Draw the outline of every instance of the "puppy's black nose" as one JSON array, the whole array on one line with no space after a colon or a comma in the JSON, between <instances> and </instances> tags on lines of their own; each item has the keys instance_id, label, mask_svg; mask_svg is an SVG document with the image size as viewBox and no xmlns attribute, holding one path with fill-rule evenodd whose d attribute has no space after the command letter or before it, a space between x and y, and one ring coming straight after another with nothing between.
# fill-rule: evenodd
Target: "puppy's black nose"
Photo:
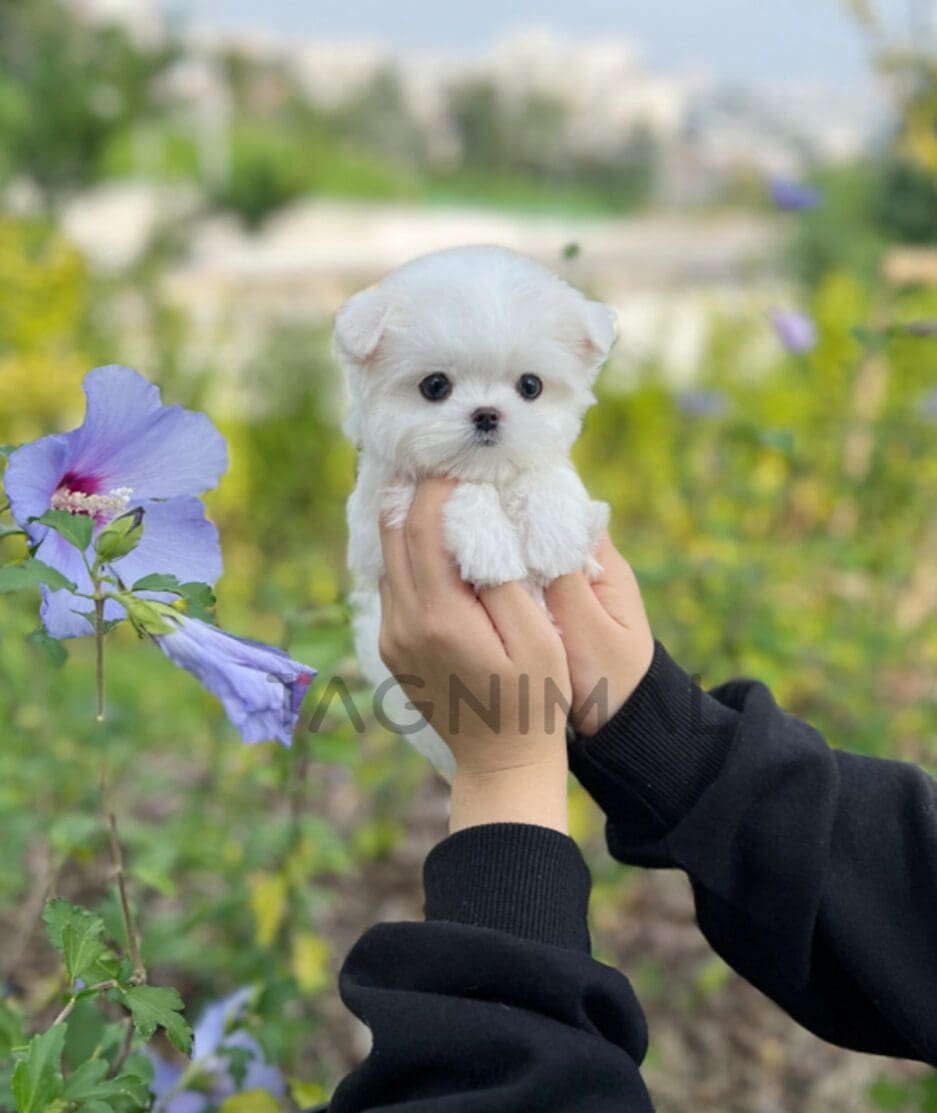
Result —
<instances>
[{"instance_id":1,"label":"puppy's black nose","mask_svg":"<svg viewBox=\"0 0 937 1113\"><path fill-rule=\"evenodd\" d=\"M472 414L472 420L478 430L486 432L493 430L498 426L500 416L499 411L493 408L479 407Z\"/></svg>"}]
</instances>

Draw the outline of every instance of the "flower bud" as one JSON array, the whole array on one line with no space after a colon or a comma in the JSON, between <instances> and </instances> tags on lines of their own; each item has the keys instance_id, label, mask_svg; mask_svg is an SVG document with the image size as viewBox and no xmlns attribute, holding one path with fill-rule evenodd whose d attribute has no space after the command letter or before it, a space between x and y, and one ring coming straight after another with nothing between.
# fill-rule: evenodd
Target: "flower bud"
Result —
<instances>
[{"instance_id":1,"label":"flower bud","mask_svg":"<svg viewBox=\"0 0 937 1113\"><path fill-rule=\"evenodd\" d=\"M130 593L119 593L116 599L126 608L129 620L140 635L156 636L172 633L178 626L178 616L170 605L154 601L142 599Z\"/></svg>"},{"instance_id":2,"label":"flower bud","mask_svg":"<svg viewBox=\"0 0 937 1113\"><path fill-rule=\"evenodd\" d=\"M114 519L99 534L95 544L95 551L100 560L107 562L116 560L127 555L136 548L142 538L144 512L143 508L137 508Z\"/></svg>"}]
</instances>

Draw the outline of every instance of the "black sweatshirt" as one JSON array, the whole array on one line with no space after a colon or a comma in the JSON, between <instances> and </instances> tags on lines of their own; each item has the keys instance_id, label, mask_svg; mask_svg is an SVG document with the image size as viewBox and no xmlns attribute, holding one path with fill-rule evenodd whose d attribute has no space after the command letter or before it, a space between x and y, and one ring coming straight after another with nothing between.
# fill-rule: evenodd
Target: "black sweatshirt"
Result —
<instances>
[{"instance_id":1,"label":"black sweatshirt","mask_svg":"<svg viewBox=\"0 0 937 1113\"><path fill-rule=\"evenodd\" d=\"M761 683L737 680L704 694L658 644L650 670L632 697L595 737L570 742L570 768L605 812L608 848L621 862L684 869L692 883L699 925L717 953L812 1032L847 1048L937 1063L937 785L916 767L831 750L816 731L779 709ZM643 1014L626 976L590 958L586 913L591 879L574 841L556 831L525 824L492 824L459 831L435 847L424 864L425 922L380 924L367 931L347 957L339 981L343 1000L373 1031L372 1053L337 1087L330 1113L391 1109L399 1113L574 1111L630 1113L653 1108L638 1071L647 1045Z\"/></svg>"}]
</instances>

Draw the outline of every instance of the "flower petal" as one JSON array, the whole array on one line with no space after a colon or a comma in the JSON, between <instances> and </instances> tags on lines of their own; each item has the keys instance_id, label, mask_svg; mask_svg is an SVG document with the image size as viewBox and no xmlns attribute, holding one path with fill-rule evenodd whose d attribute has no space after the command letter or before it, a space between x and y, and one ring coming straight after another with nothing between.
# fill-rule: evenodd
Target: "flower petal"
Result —
<instances>
[{"instance_id":1,"label":"flower petal","mask_svg":"<svg viewBox=\"0 0 937 1113\"><path fill-rule=\"evenodd\" d=\"M144 502L143 536L137 548L127 555L113 562L113 569L128 588L144 576L155 573L174 575L181 582L201 582L213 585L220 578L222 571L222 560L217 528L205 518L204 505L195 497L179 497L162 502Z\"/></svg>"},{"instance_id":2,"label":"flower petal","mask_svg":"<svg viewBox=\"0 0 937 1113\"><path fill-rule=\"evenodd\" d=\"M215 1054L222 1044L227 1024L240 1017L247 1002L254 992L253 986L245 986L222 999L207 1006L195 1025L192 1055L193 1060L206 1058Z\"/></svg>"},{"instance_id":3,"label":"flower petal","mask_svg":"<svg viewBox=\"0 0 937 1113\"><path fill-rule=\"evenodd\" d=\"M49 509L52 497L66 469L66 459L69 435L58 434L45 437L17 449L11 454L3 479L4 489L11 503L11 511L14 518L21 527L27 530L35 544L45 532L45 527L28 527L28 518L40 516Z\"/></svg>"},{"instance_id":4,"label":"flower petal","mask_svg":"<svg viewBox=\"0 0 937 1113\"><path fill-rule=\"evenodd\" d=\"M159 389L133 370L116 364L91 370L83 381L88 404L85 421L69 444L67 468L75 474L96 479L103 490L131 487L136 500L198 494L214 487L227 466L226 443L207 416L175 406L162 406Z\"/></svg>"},{"instance_id":5,"label":"flower petal","mask_svg":"<svg viewBox=\"0 0 937 1113\"><path fill-rule=\"evenodd\" d=\"M160 648L174 663L195 675L222 703L229 718L245 742L252 743L274 739L286 746L290 746L303 698L316 671L290 658L284 651L230 635L199 620L180 617L176 631L154 638Z\"/></svg>"},{"instance_id":6,"label":"flower petal","mask_svg":"<svg viewBox=\"0 0 937 1113\"><path fill-rule=\"evenodd\" d=\"M796 310L778 308L771 311L770 318L781 344L792 354L805 354L813 349L817 342L817 328L811 317Z\"/></svg>"},{"instance_id":7,"label":"flower petal","mask_svg":"<svg viewBox=\"0 0 937 1113\"><path fill-rule=\"evenodd\" d=\"M773 201L780 209L795 212L814 208L822 202L822 193L815 188L799 182L778 178L774 178L769 182L769 187Z\"/></svg>"},{"instance_id":8,"label":"flower petal","mask_svg":"<svg viewBox=\"0 0 937 1113\"><path fill-rule=\"evenodd\" d=\"M264 1091L276 1097L283 1097L286 1092L285 1082L279 1069L266 1061L261 1045L247 1032L242 1030L234 1032L224 1040L224 1048L239 1048L250 1052L252 1056L247 1067L246 1075L240 1086L236 1086L229 1074L226 1080L226 1085L219 1087L216 1096L225 1097L237 1092Z\"/></svg>"},{"instance_id":9,"label":"flower petal","mask_svg":"<svg viewBox=\"0 0 937 1113\"><path fill-rule=\"evenodd\" d=\"M49 635L58 639L93 635L94 631L92 626L82 615L93 613L93 603L89 600L77 597L67 590L53 591L43 586L41 590L42 598L40 617ZM89 575L79 552L55 532L49 530L36 552L37 557L76 583L80 591L90 593L92 589ZM112 600L105 603L104 618L109 621L125 618L125 610Z\"/></svg>"}]
</instances>

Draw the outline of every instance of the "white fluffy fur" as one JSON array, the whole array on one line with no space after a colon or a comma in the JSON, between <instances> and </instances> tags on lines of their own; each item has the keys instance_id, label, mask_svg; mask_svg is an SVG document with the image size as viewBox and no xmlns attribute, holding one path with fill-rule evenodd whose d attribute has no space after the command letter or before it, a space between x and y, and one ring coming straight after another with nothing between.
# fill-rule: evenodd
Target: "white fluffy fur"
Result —
<instances>
[{"instance_id":1,"label":"white fluffy fur","mask_svg":"<svg viewBox=\"0 0 937 1113\"><path fill-rule=\"evenodd\" d=\"M449 780L455 768L450 749L426 723L416 724L406 696L393 682L378 653L380 603L377 584L383 572L378 527L381 512L394 525L402 525L420 477L442 474L460 480L444 511L445 539L465 581L481 587L521 579L542 599L542 588L558 576L580 568L595 572L594 547L609 518L607 505L591 501L568 457L586 409L595 401L590 388L615 339L615 313L605 305L588 299L539 263L499 246L480 245L443 250L415 259L347 301L336 317L335 350L347 376L352 401L344 429L360 452L357 485L348 502L348 564L355 576L354 633L361 667L368 679L387 693L382 702L390 719L410 725L403 734ZM480 405L500 411L497 444L478 444L471 416ZM429 403L419 392L419 382L434 372L446 373L454 387L445 401ZM541 377L544 390L533 402L523 399L515 389L519 377L527 372Z\"/></svg>"}]
</instances>

